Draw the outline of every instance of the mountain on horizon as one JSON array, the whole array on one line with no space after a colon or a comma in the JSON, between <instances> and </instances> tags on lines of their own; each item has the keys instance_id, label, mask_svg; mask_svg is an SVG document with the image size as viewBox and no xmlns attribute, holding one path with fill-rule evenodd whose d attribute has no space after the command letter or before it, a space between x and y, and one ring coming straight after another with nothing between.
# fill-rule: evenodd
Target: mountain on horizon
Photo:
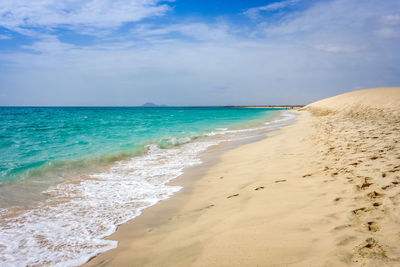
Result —
<instances>
[{"instance_id":1,"label":"mountain on horizon","mask_svg":"<svg viewBox=\"0 0 400 267\"><path fill-rule=\"evenodd\" d=\"M166 107L168 106L164 104L162 105L158 105L151 102L146 102L146 103L141 106L144 107Z\"/></svg>"}]
</instances>

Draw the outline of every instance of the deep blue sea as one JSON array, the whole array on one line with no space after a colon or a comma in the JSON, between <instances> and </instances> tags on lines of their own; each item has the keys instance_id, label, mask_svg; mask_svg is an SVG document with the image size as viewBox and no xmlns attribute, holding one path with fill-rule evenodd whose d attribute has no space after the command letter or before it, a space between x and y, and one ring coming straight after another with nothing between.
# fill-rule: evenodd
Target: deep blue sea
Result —
<instances>
[{"instance_id":1,"label":"deep blue sea","mask_svg":"<svg viewBox=\"0 0 400 267\"><path fill-rule=\"evenodd\" d=\"M90 257L117 246L117 242L103 239L114 232L117 226L139 215L146 208L170 196L182 188L167 183L182 174L184 168L201 163L199 156L203 151L221 143L249 138L280 126L285 121L292 119L293 115L284 111L253 108L193 107L173 107L151 108L128 107L0 107L0 265L48 265L75 266L86 262Z\"/></svg>"}]
</instances>

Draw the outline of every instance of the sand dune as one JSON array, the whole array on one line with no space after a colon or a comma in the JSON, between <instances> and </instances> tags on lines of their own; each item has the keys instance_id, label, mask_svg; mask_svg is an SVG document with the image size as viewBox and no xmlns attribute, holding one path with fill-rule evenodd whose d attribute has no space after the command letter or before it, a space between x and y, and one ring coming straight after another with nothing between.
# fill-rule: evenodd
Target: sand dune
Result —
<instances>
[{"instance_id":1,"label":"sand dune","mask_svg":"<svg viewBox=\"0 0 400 267\"><path fill-rule=\"evenodd\" d=\"M340 114L364 116L365 117L373 115L391 115L391 113L396 113L400 112L400 87L392 87L390 88L377 88L354 91L318 101L307 106L304 108L311 111L315 114Z\"/></svg>"},{"instance_id":2,"label":"sand dune","mask_svg":"<svg viewBox=\"0 0 400 267\"><path fill-rule=\"evenodd\" d=\"M209 168L195 183L190 191L176 196L147 211L138 219L121 227L112 238L121 241L118 248L103 254L88 263L92 266L101 264L115 266L349 266L400 266L400 120L399 116L400 88L383 88L357 91L322 100L307 106L301 111L296 123L271 134L262 141L245 145L222 154L218 163Z\"/></svg>"}]
</instances>

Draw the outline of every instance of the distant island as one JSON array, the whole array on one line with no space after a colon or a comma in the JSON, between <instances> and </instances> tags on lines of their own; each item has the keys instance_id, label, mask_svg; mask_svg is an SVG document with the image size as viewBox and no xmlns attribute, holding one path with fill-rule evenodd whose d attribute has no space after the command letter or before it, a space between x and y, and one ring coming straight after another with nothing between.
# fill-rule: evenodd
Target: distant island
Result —
<instances>
[{"instance_id":1,"label":"distant island","mask_svg":"<svg viewBox=\"0 0 400 267\"><path fill-rule=\"evenodd\" d=\"M164 105L159 105L149 102L147 102L140 107L167 107L167 105L163 104Z\"/></svg>"}]
</instances>

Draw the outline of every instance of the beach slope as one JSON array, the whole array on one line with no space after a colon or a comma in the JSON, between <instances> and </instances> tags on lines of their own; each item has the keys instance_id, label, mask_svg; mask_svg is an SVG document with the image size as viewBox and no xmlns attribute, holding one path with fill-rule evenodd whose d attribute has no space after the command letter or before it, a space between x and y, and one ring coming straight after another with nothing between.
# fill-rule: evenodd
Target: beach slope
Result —
<instances>
[{"instance_id":1,"label":"beach slope","mask_svg":"<svg viewBox=\"0 0 400 267\"><path fill-rule=\"evenodd\" d=\"M216 164L197 180L189 194L174 201L174 197L149 210L132 222L121 227L111 239L119 240L119 248L102 254L90 261L89 266L103 265L116 266L289 266L399 266L400 259L400 88L378 88L352 92L316 102L301 109L296 123L270 134L262 141L251 143L223 153ZM159 223L154 223L154 218L158 218Z\"/></svg>"}]
</instances>

